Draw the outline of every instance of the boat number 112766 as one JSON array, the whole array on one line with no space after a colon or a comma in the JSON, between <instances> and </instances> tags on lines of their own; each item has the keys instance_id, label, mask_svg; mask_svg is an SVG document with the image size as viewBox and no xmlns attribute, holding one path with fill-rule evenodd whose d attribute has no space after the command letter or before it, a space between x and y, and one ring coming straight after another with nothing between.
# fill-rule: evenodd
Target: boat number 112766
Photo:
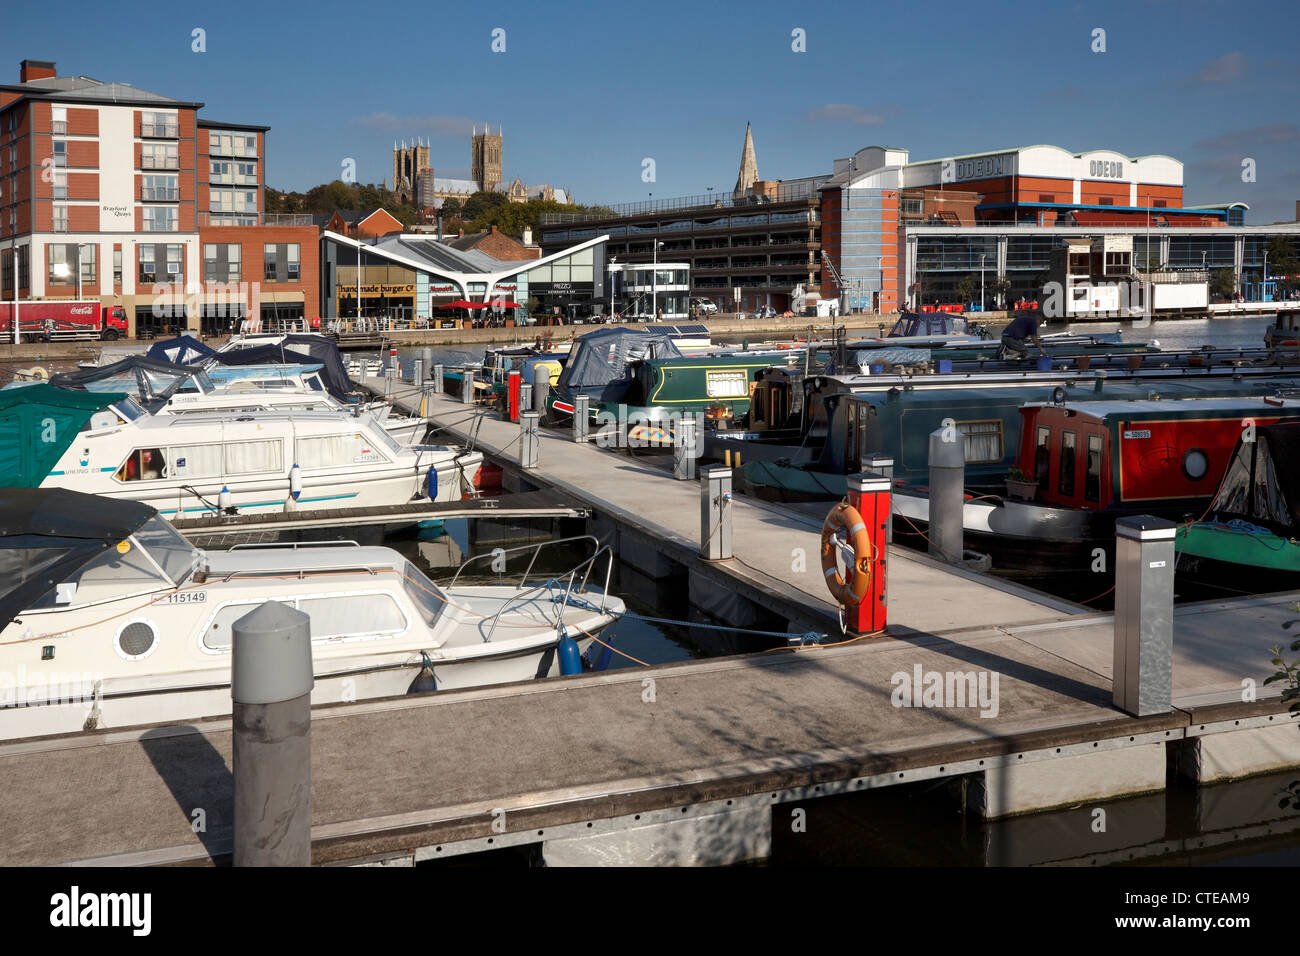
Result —
<instances>
[{"instance_id":1,"label":"boat number 112766","mask_svg":"<svg viewBox=\"0 0 1300 956\"><path fill-rule=\"evenodd\" d=\"M206 591L189 591L185 592L176 592L169 594L155 602L159 604L173 604L202 603L206 602L207 596Z\"/></svg>"}]
</instances>

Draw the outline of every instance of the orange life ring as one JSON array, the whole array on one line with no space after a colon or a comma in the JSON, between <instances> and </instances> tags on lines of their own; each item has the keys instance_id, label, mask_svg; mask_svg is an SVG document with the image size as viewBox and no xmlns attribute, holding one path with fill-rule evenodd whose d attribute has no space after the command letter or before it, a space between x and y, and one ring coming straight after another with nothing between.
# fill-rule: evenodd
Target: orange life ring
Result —
<instances>
[{"instance_id":1,"label":"orange life ring","mask_svg":"<svg viewBox=\"0 0 1300 956\"><path fill-rule=\"evenodd\" d=\"M825 520L821 535L821 562L826 582L832 596L843 606L859 603L870 587L874 551L865 523L857 510L846 502L842 501L833 508ZM846 582L840 575L835 553L837 546L831 541L837 531L843 532L842 539L850 542L854 557L851 574Z\"/></svg>"}]
</instances>

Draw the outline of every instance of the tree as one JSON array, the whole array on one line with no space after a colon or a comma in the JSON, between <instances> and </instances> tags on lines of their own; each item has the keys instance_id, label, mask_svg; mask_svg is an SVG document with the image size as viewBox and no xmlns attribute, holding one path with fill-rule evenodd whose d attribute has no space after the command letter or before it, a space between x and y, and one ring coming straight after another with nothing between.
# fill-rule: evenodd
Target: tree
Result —
<instances>
[{"instance_id":1,"label":"tree","mask_svg":"<svg viewBox=\"0 0 1300 956\"><path fill-rule=\"evenodd\" d=\"M1300 279L1289 278L1300 275L1300 259L1297 255L1292 239L1286 236L1276 236L1269 242L1267 261L1269 275L1279 279L1279 284L1283 291L1287 292L1300 285Z\"/></svg>"},{"instance_id":2,"label":"tree","mask_svg":"<svg viewBox=\"0 0 1300 956\"><path fill-rule=\"evenodd\" d=\"M1010 293L1012 286L1010 279L1004 275L995 278L991 281L988 287L990 294L999 305L1005 306L1006 296Z\"/></svg>"},{"instance_id":3,"label":"tree","mask_svg":"<svg viewBox=\"0 0 1300 956\"><path fill-rule=\"evenodd\" d=\"M1223 300L1231 299L1237 290L1235 274L1232 268L1222 268L1213 271L1210 276L1209 291L1212 298Z\"/></svg>"},{"instance_id":4,"label":"tree","mask_svg":"<svg viewBox=\"0 0 1300 956\"><path fill-rule=\"evenodd\" d=\"M508 199L503 193L497 193L480 191L471 195L465 202L461 211L462 218L468 221L476 221L486 213L508 203Z\"/></svg>"},{"instance_id":5,"label":"tree","mask_svg":"<svg viewBox=\"0 0 1300 956\"><path fill-rule=\"evenodd\" d=\"M462 201L453 197L444 200L441 209L441 213L444 221L448 221L452 219L460 218L463 206Z\"/></svg>"},{"instance_id":6,"label":"tree","mask_svg":"<svg viewBox=\"0 0 1300 956\"><path fill-rule=\"evenodd\" d=\"M957 282L955 288L955 293L958 301L963 304L972 302L976 294L979 287L979 278L974 274L968 274Z\"/></svg>"}]
</instances>

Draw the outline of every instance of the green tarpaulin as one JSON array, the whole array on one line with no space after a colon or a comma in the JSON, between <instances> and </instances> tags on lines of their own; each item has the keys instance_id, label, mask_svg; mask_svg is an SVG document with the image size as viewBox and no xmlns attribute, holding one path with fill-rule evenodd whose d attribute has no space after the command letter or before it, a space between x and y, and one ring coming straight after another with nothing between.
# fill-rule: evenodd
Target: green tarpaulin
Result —
<instances>
[{"instance_id":1,"label":"green tarpaulin","mask_svg":"<svg viewBox=\"0 0 1300 956\"><path fill-rule=\"evenodd\" d=\"M60 389L46 384L35 384L25 387L0 390L0 488L38 487L94 413L124 398L123 393L92 393Z\"/></svg>"}]
</instances>

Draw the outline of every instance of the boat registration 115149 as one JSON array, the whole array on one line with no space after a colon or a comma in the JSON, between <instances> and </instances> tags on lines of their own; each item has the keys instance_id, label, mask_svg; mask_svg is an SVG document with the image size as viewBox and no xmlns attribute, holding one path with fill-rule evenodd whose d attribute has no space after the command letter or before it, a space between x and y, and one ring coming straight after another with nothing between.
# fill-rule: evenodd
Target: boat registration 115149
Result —
<instances>
[{"instance_id":1,"label":"boat registration 115149","mask_svg":"<svg viewBox=\"0 0 1300 956\"><path fill-rule=\"evenodd\" d=\"M154 602L156 604L181 604L204 603L207 601L207 591L181 591L179 592L174 592L163 597Z\"/></svg>"}]
</instances>

